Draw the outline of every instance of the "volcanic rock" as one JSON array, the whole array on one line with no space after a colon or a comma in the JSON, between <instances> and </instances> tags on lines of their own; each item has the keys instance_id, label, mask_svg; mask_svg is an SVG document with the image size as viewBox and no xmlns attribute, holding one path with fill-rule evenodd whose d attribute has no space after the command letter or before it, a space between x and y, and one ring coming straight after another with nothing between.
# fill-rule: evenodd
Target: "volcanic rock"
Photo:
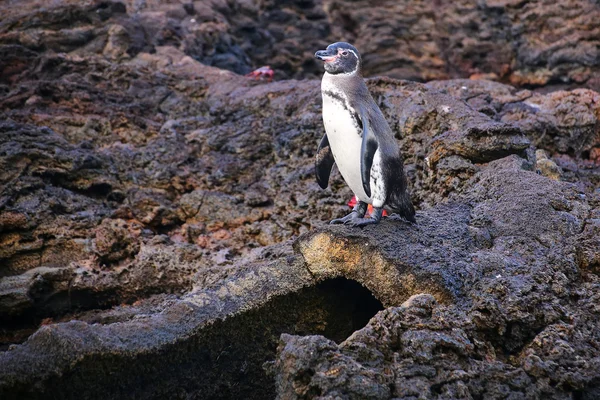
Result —
<instances>
[{"instance_id":1,"label":"volcanic rock","mask_svg":"<svg viewBox=\"0 0 600 400\"><path fill-rule=\"evenodd\" d=\"M0 293L0 398L257 398L366 397L503 397L595 398L598 391L598 325L600 109L597 92L572 86L595 87L597 10L590 2L507 2L431 5L327 1L253 2L30 1L0 5ZM459 79L417 83L382 77L366 81L402 148L418 223L414 226L392 216L364 230L328 226L327 221L345 214L352 194L334 169L328 190L321 190L314 180L314 152L323 132L318 80L288 80L321 74L311 54L342 35L356 42L364 56L366 73L427 80L434 77L486 77L515 83L516 87L486 80ZM241 75L269 62L276 71L275 83ZM549 30L559 26L560 41ZM391 25L380 24L383 14Z\"/></svg>"}]
</instances>

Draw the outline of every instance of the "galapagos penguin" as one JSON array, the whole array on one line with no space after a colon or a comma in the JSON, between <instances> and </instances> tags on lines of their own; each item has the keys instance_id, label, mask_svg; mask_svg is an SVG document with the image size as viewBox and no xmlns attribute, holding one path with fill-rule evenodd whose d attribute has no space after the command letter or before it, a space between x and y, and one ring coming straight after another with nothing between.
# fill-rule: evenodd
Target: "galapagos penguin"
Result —
<instances>
[{"instance_id":1,"label":"galapagos penguin","mask_svg":"<svg viewBox=\"0 0 600 400\"><path fill-rule=\"evenodd\" d=\"M361 73L361 58L357 48L345 42L337 42L328 46L326 50L317 51L314 56L323 61L325 70L321 87L323 106L322 110L325 133L318 147L316 158L316 179L321 188L325 189L328 185L329 176L334 163L358 200L351 213L342 218L332 220L330 224L344 224L359 226L379 223L384 209L400 215L408 221L415 223L415 212L407 188L407 181L403 168L402 155L393 133L380 109L373 99L365 83ZM364 218L369 203L374 207L370 218Z\"/></svg>"}]
</instances>

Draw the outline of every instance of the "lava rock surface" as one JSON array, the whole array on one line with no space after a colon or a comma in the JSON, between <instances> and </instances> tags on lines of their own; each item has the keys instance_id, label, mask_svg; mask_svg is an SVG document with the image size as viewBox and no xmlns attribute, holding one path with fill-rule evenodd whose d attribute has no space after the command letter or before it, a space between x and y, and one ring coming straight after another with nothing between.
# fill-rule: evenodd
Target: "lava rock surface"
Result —
<instances>
[{"instance_id":1,"label":"lava rock surface","mask_svg":"<svg viewBox=\"0 0 600 400\"><path fill-rule=\"evenodd\" d=\"M2 3L0 29L0 397L9 399L62 397L113 398L336 398L597 398L600 390L599 284L600 258L600 96L598 89L598 6L592 1L518 1L432 3L316 1L266 2L226 1L192 2L59 0ZM328 189L321 191L314 178L314 151L323 133L319 80L321 70L311 54L341 37L354 41L363 54L367 75L388 75L366 81L402 147L418 224L413 226L392 216L377 226L360 229L327 226L327 221L345 214L351 193L335 170ZM267 62L277 71L274 83L242 76ZM420 83L392 78L423 80L469 77Z\"/></svg>"}]
</instances>

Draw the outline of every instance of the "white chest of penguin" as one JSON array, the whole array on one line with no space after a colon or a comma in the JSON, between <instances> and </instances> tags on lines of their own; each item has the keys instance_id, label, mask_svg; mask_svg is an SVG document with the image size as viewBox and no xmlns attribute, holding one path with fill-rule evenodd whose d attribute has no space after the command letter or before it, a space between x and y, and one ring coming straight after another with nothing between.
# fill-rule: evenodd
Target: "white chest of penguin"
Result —
<instances>
[{"instance_id":1,"label":"white chest of penguin","mask_svg":"<svg viewBox=\"0 0 600 400\"><path fill-rule=\"evenodd\" d=\"M362 129L353 115L354 111L350 109L344 94L335 88L324 78L322 82L323 110L323 120L326 133L337 167L345 181L357 197L362 201L372 204L372 199L366 195L362 185L361 168ZM382 182L379 175L379 155L377 150L374 157L371 173L371 186L372 198L379 200Z\"/></svg>"}]
</instances>

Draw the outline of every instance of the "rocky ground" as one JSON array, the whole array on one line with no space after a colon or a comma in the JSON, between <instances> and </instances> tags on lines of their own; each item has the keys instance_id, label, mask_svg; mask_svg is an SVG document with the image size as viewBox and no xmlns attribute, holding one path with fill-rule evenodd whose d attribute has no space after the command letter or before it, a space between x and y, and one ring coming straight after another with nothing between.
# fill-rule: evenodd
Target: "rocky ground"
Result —
<instances>
[{"instance_id":1,"label":"rocky ground","mask_svg":"<svg viewBox=\"0 0 600 400\"><path fill-rule=\"evenodd\" d=\"M317 398L512 398L593 399L600 396L600 280L600 101L598 73L599 7L594 1L501 1L437 3L313 1L230 2L86 1L4 2L0 24L0 398ZM311 53L340 37L353 41L365 55L366 74L418 80L465 78L422 83L378 77L367 82L402 146L418 222L415 227L393 217L363 230L327 226L328 219L346 214L351 194L336 172L327 191L319 188L314 179L313 156L323 131L317 66ZM275 81L254 80L241 75L267 63L276 69Z\"/></svg>"}]
</instances>

